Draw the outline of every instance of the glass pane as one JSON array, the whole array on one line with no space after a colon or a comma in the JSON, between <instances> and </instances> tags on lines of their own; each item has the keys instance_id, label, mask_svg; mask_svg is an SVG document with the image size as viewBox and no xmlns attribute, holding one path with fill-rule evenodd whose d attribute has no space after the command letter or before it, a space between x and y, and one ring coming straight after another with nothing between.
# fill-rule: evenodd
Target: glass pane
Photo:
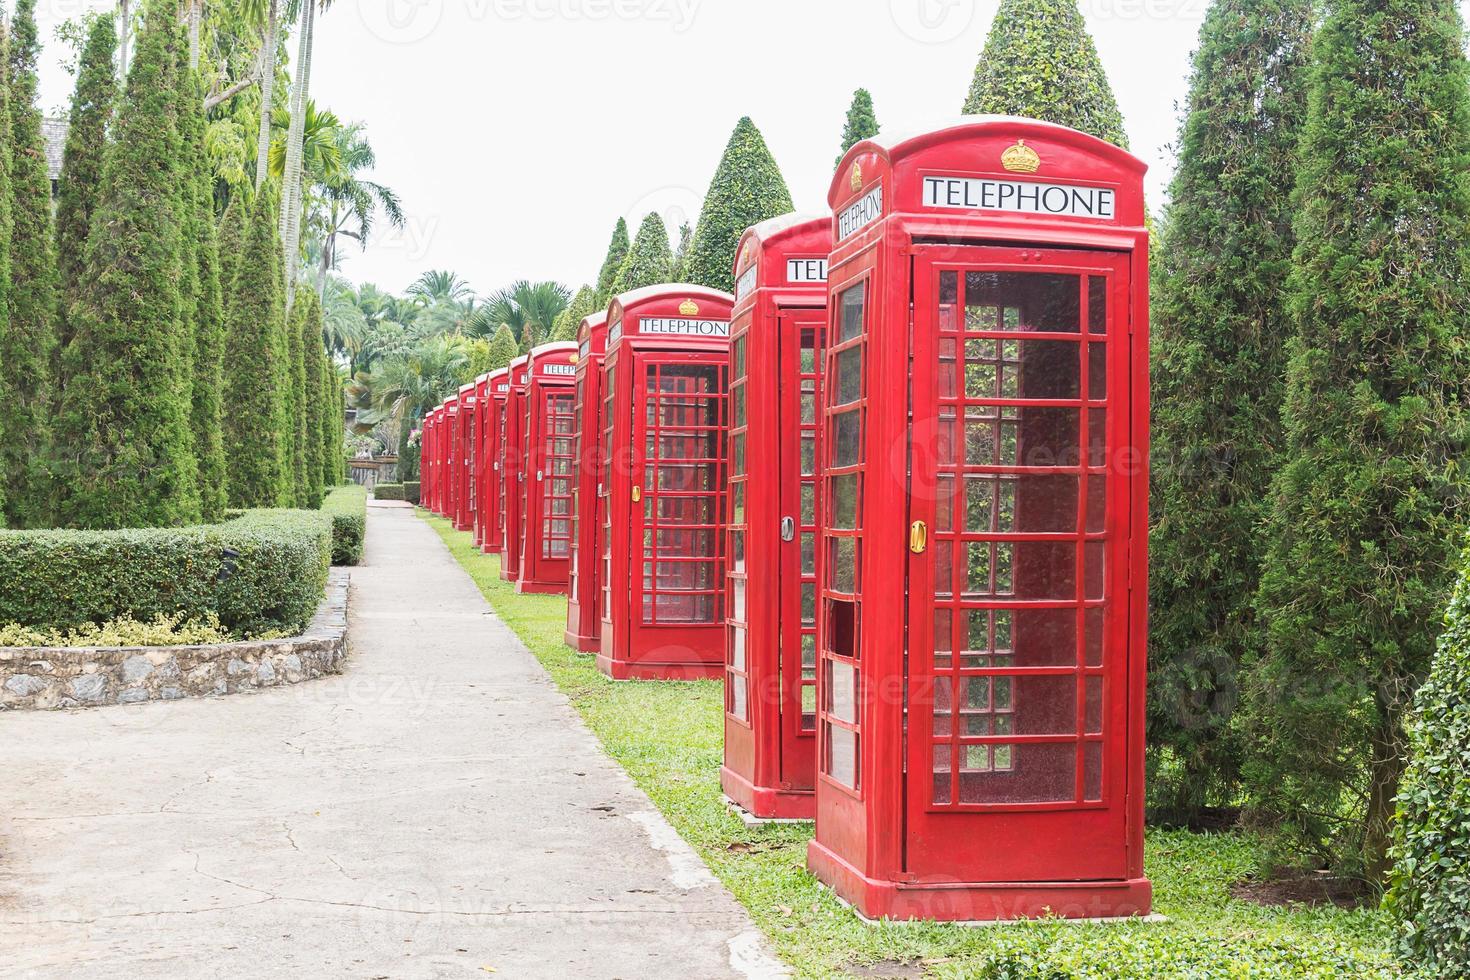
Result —
<instances>
[{"instance_id":1,"label":"glass pane","mask_svg":"<svg viewBox=\"0 0 1470 980\"><path fill-rule=\"evenodd\" d=\"M857 735L853 732L830 724L826 726L828 754L828 774L839 783L853 789L857 789L858 755L859 748Z\"/></svg>"},{"instance_id":2,"label":"glass pane","mask_svg":"<svg viewBox=\"0 0 1470 980\"><path fill-rule=\"evenodd\" d=\"M1092 742L1084 744L1084 764L1083 793L1085 801L1092 802L1101 801L1102 797L1103 763L1103 744L1096 742Z\"/></svg>"},{"instance_id":3,"label":"glass pane","mask_svg":"<svg viewBox=\"0 0 1470 980\"><path fill-rule=\"evenodd\" d=\"M1107 344L1095 342L1088 345L1088 368L1089 400L1105 400L1107 396Z\"/></svg>"},{"instance_id":4,"label":"glass pane","mask_svg":"<svg viewBox=\"0 0 1470 980\"><path fill-rule=\"evenodd\" d=\"M837 343L842 343L860 336L863 330L863 317L865 305L865 282L861 282L843 291L839 298L839 332Z\"/></svg>"},{"instance_id":5,"label":"glass pane","mask_svg":"<svg viewBox=\"0 0 1470 980\"><path fill-rule=\"evenodd\" d=\"M967 329L999 330L1020 330L1076 333L1080 331L1081 285L1080 276L1054 273L973 272L966 273L966 297ZM973 327L968 322L973 310L979 322Z\"/></svg>"},{"instance_id":6,"label":"glass pane","mask_svg":"<svg viewBox=\"0 0 1470 980\"><path fill-rule=\"evenodd\" d=\"M857 672L855 667L840 660L828 660L828 713L837 719L852 724L857 723Z\"/></svg>"},{"instance_id":7,"label":"glass pane","mask_svg":"<svg viewBox=\"0 0 1470 980\"><path fill-rule=\"evenodd\" d=\"M732 699L731 714L743 721L748 720L747 707L747 678L733 674L730 678L731 682Z\"/></svg>"},{"instance_id":8,"label":"glass pane","mask_svg":"<svg viewBox=\"0 0 1470 980\"><path fill-rule=\"evenodd\" d=\"M998 804L1074 801L1075 797L1076 753L1074 743L990 745L990 771L960 772L960 802Z\"/></svg>"},{"instance_id":9,"label":"glass pane","mask_svg":"<svg viewBox=\"0 0 1470 980\"><path fill-rule=\"evenodd\" d=\"M832 453L832 466L837 467L844 467L856 465L861 462L861 412L854 410L835 415L832 420L834 443Z\"/></svg>"},{"instance_id":10,"label":"glass pane","mask_svg":"<svg viewBox=\"0 0 1470 980\"><path fill-rule=\"evenodd\" d=\"M831 477L829 484L830 526L837 529L858 529L857 518L859 474L854 473Z\"/></svg>"},{"instance_id":11,"label":"glass pane","mask_svg":"<svg viewBox=\"0 0 1470 980\"><path fill-rule=\"evenodd\" d=\"M1089 333L1106 333L1107 311L1107 280L1103 277L1094 276L1088 278L1088 307Z\"/></svg>"},{"instance_id":12,"label":"glass pane","mask_svg":"<svg viewBox=\"0 0 1470 980\"><path fill-rule=\"evenodd\" d=\"M859 400L862 396L863 347L859 345L839 352L835 359L835 373L831 403L835 406L850 404Z\"/></svg>"},{"instance_id":13,"label":"glass pane","mask_svg":"<svg viewBox=\"0 0 1470 980\"><path fill-rule=\"evenodd\" d=\"M733 668L739 671L745 671L747 662L746 657L746 630L742 627L732 627L730 631L731 646L730 661Z\"/></svg>"}]
</instances>

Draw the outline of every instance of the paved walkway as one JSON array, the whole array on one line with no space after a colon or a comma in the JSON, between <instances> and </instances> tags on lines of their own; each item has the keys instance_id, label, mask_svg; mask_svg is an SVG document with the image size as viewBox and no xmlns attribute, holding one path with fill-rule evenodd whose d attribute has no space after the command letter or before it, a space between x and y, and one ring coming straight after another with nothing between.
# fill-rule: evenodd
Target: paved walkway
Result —
<instances>
[{"instance_id":1,"label":"paved walkway","mask_svg":"<svg viewBox=\"0 0 1470 980\"><path fill-rule=\"evenodd\" d=\"M8 977L475 977L700 978L770 976L776 969L747 916L597 743L535 661L494 614L433 533L408 508L370 507L366 562L353 573L351 658L342 676L231 698L0 717L0 975Z\"/></svg>"}]
</instances>

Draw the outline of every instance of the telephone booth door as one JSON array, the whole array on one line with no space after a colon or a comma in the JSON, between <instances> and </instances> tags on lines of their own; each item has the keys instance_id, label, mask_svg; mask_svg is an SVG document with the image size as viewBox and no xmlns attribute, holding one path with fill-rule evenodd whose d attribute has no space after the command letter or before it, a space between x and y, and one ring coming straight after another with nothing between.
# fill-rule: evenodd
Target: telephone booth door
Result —
<instances>
[{"instance_id":1,"label":"telephone booth door","mask_svg":"<svg viewBox=\"0 0 1470 980\"><path fill-rule=\"evenodd\" d=\"M482 504L480 518L484 526L481 545L484 554L498 554L503 542L502 506L504 417L508 385L506 368L492 373L487 386L488 394L486 399L484 460L482 468Z\"/></svg>"},{"instance_id":2,"label":"telephone booth door","mask_svg":"<svg viewBox=\"0 0 1470 980\"><path fill-rule=\"evenodd\" d=\"M598 545L603 518L600 486L602 434L603 369L606 335L606 313L598 312L584 319L579 326L580 343L575 371L572 508L572 533L568 566L568 603L564 641L579 652L590 653L597 651L601 616L600 570L602 566L602 554Z\"/></svg>"},{"instance_id":3,"label":"telephone booth door","mask_svg":"<svg viewBox=\"0 0 1470 980\"><path fill-rule=\"evenodd\" d=\"M452 525L456 523L459 487L456 477L459 467L461 446L460 433L461 410L457 397L447 403L446 414L447 422L445 434L443 457L445 464L445 489L443 515Z\"/></svg>"},{"instance_id":4,"label":"telephone booth door","mask_svg":"<svg viewBox=\"0 0 1470 980\"><path fill-rule=\"evenodd\" d=\"M524 445L525 493L522 502L521 556L516 590L525 593L560 593L566 591L568 559L572 533L575 371L578 350L573 342L561 342L541 346L532 352L524 402L526 407Z\"/></svg>"},{"instance_id":5,"label":"telephone booth door","mask_svg":"<svg viewBox=\"0 0 1470 980\"><path fill-rule=\"evenodd\" d=\"M631 615L636 629L647 631L648 640L630 650L630 660L663 663L675 649L683 662L700 665L707 676L719 676L722 661L723 587L721 532L725 478L726 357L639 352L634 357L632 469L634 503L631 524Z\"/></svg>"},{"instance_id":6,"label":"telephone booth door","mask_svg":"<svg viewBox=\"0 0 1470 980\"><path fill-rule=\"evenodd\" d=\"M474 514L474 481L476 416L478 408L478 401L474 393L474 385L469 385L462 389L459 397L460 405L459 461L455 476L457 487L457 505L454 522L456 530L469 530L473 528Z\"/></svg>"},{"instance_id":7,"label":"telephone booth door","mask_svg":"<svg viewBox=\"0 0 1470 980\"><path fill-rule=\"evenodd\" d=\"M501 459L501 516L502 538L500 549L502 579L514 582L519 576L523 503L525 488L523 429L525 422L525 386L527 359L524 355L513 362L510 370L509 387L502 416Z\"/></svg>"}]
</instances>

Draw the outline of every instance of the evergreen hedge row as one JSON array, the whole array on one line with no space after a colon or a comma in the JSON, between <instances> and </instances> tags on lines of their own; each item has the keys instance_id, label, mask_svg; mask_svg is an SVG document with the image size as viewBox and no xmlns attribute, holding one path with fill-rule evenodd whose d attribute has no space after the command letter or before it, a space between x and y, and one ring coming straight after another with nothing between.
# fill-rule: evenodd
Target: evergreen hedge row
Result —
<instances>
[{"instance_id":1,"label":"evergreen hedge row","mask_svg":"<svg viewBox=\"0 0 1470 980\"><path fill-rule=\"evenodd\" d=\"M326 494L321 510L330 517L332 522L332 565L357 565L362 559L365 536L366 489L356 483L333 488Z\"/></svg>"},{"instance_id":2,"label":"evergreen hedge row","mask_svg":"<svg viewBox=\"0 0 1470 980\"><path fill-rule=\"evenodd\" d=\"M311 619L323 597L332 550L332 522L323 514L303 511L259 510L243 512L221 524L174 528L92 531L72 530L0 531L0 621L35 627L65 629L124 617L150 621L161 615L200 620L213 613L236 636L299 632Z\"/></svg>"},{"instance_id":3,"label":"evergreen hedge row","mask_svg":"<svg viewBox=\"0 0 1470 980\"><path fill-rule=\"evenodd\" d=\"M405 490L405 485L401 483L381 483L374 486L374 498L378 500L388 500L401 501L406 499Z\"/></svg>"}]
</instances>

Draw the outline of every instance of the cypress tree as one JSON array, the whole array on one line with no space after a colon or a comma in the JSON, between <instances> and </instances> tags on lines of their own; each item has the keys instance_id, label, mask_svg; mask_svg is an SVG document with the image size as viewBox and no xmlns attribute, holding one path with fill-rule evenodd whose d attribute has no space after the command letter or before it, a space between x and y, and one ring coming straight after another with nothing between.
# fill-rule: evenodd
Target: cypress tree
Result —
<instances>
[{"instance_id":1,"label":"cypress tree","mask_svg":"<svg viewBox=\"0 0 1470 980\"><path fill-rule=\"evenodd\" d=\"M678 242L674 249L673 256L672 270L670 274L670 281L678 283L686 282L689 250L693 235L693 227L686 222L680 225L678 232Z\"/></svg>"},{"instance_id":2,"label":"cypress tree","mask_svg":"<svg viewBox=\"0 0 1470 980\"><path fill-rule=\"evenodd\" d=\"M674 261L665 224L657 213L650 213L643 220L627 255L613 282L613 296L639 288L671 281Z\"/></svg>"},{"instance_id":3,"label":"cypress tree","mask_svg":"<svg viewBox=\"0 0 1470 980\"><path fill-rule=\"evenodd\" d=\"M519 345L512 330L508 324L502 323L490 340L490 353L488 358L489 370L497 370L507 366L519 355Z\"/></svg>"},{"instance_id":4,"label":"cypress tree","mask_svg":"<svg viewBox=\"0 0 1470 980\"><path fill-rule=\"evenodd\" d=\"M208 521L220 519L227 505L227 478L222 429L223 362L225 339L220 260L213 206L213 181L204 146L206 128L201 87L187 60L187 40L180 44L180 125L186 173L180 184L186 236L185 265L181 279L193 297L185 299L186 342L192 344L191 426L198 469L198 480L202 515Z\"/></svg>"},{"instance_id":5,"label":"cypress tree","mask_svg":"<svg viewBox=\"0 0 1470 980\"><path fill-rule=\"evenodd\" d=\"M93 528L178 525L199 520L200 510L191 434L187 346L181 330L181 214L175 47L179 37L166 4L151 5L131 65L104 169L103 185L86 250L81 293L70 314L73 336L63 356L63 372L71 380L61 397L56 433L60 518L66 525Z\"/></svg>"},{"instance_id":6,"label":"cypress tree","mask_svg":"<svg viewBox=\"0 0 1470 980\"><path fill-rule=\"evenodd\" d=\"M223 292L231 295L239 270L239 259L244 246L250 211L249 201L238 195L232 197L219 221L217 232L220 282Z\"/></svg>"},{"instance_id":7,"label":"cypress tree","mask_svg":"<svg viewBox=\"0 0 1470 980\"><path fill-rule=\"evenodd\" d=\"M0 16L0 397L8 397L9 391L5 381L7 365L4 361L4 340L9 332L10 274L10 253L13 193L10 177L12 159L9 127L3 124L9 117L9 35L3 16ZM7 492L3 469L0 469L0 527L6 527L5 506ZM7 413L0 411L0 445L6 440Z\"/></svg>"},{"instance_id":8,"label":"cypress tree","mask_svg":"<svg viewBox=\"0 0 1470 980\"><path fill-rule=\"evenodd\" d=\"M331 420L329 430L332 450L332 470L336 485L346 482L348 474L344 450L345 424L345 384L342 373L333 366L330 376L330 388L331 404L328 415Z\"/></svg>"},{"instance_id":9,"label":"cypress tree","mask_svg":"<svg viewBox=\"0 0 1470 980\"><path fill-rule=\"evenodd\" d=\"M287 319L287 344L290 374L288 381L287 412L290 438L289 453L291 476L291 506L306 508L310 490L307 442L307 372L305 363L308 349L304 341L306 333L310 328L304 303L293 304Z\"/></svg>"},{"instance_id":10,"label":"cypress tree","mask_svg":"<svg viewBox=\"0 0 1470 980\"><path fill-rule=\"evenodd\" d=\"M301 320L301 344L304 352L305 390L306 403L303 418L305 430L307 489L304 506L310 509L318 509L322 502L326 477L324 470L326 459L325 432L322 421L327 412L328 403L325 396L324 373L326 355L323 334L323 314L320 302L314 290L303 290L297 300L297 306L305 308Z\"/></svg>"},{"instance_id":11,"label":"cypress tree","mask_svg":"<svg viewBox=\"0 0 1470 980\"><path fill-rule=\"evenodd\" d=\"M51 359L56 340L56 262L54 254L50 184L38 97L37 66L40 52L34 0L18 0L13 19L9 59L12 214L11 249L11 291L8 329L0 340L0 362L6 364L0 384L0 406L6 438L0 444L0 469L11 487L6 512L12 526L45 524L50 497L46 471Z\"/></svg>"},{"instance_id":12,"label":"cypress tree","mask_svg":"<svg viewBox=\"0 0 1470 980\"><path fill-rule=\"evenodd\" d=\"M739 238L750 225L794 210L791 197L784 180L760 133L748 116L740 119L728 143L705 198L690 248L685 273L690 282L726 291L734 289L733 265Z\"/></svg>"},{"instance_id":13,"label":"cypress tree","mask_svg":"<svg viewBox=\"0 0 1470 980\"><path fill-rule=\"evenodd\" d=\"M1296 245L1287 293L1293 322L1284 411L1286 456L1275 478L1259 604L1268 632L1265 654L1250 673L1251 730L1259 748L1249 770L1264 815L1278 817L1318 849L1337 848L1339 858L1381 881L1393 802L1405 761L1402 725L1417 679L1428 671L1454 578L1470 483L1462 461L1467 448L1466 383L1470 368L1466 344L1470 252L1463 232L1470 220L1470 101L1461 19L1453 0L1332 0L1313 42L1314 65L1294 200Z\"/></svg>"},{"instance_id":14,"label":"cypress tree","mask_svg":"<svg viewBox=\"0 0 1470 980\"><path fill-rule=\"evenodd\" d=\"M963 108L964 113L1005 114L1036 118L1084 131L1123 148L1128 146L1121 113L1076 0L1002 0L973 76L971 87Z\"/></svg>"},{"instance_id":15,"label":"cypress tree","mask_svg":"<svg viewBox=\"0 0 1470 980\"><path fill-rule=\"evenodd\" d=\"M235 507L270 507L292 502L291 461L287 450L294 442L294 428L288 424L287 409L291 386L282 283L280 277L282 258L271 195L267 187L249 203L243 243L236 264L236 276L226 304L226 401L231 407L225 418L224 438L229 469L229 504Z\"/></svg>"},{"instance_id":16,"label":"cypress tree","mask_svg":"<svg viewBox=\"0 0 1470 980\"><path fill-rule=\"evenodd\" d=\"M79 298L85 252L91 221L100 199L107 141L118 90L114 61L117 38L113 18L104 16L93 19L79 63L78 80L71 105L56 207L56 255L60 301L56 352L53 363L59 371L60 354L71 337L67 309ZM57 388L63 386L67 379L57 374Z\"/></svg>"},{"instance_id":17,"label":"cypress tree","mask_svg":"<svg viewBox=\"0 0 1470 980\"><path fill-rule=\"evenodd\" d=\"M321 455L321 472L324 491L340 483L340 459L341 452L338 435L344 426L333 401L339 375L335 362L324 351L320 361L318 411L316 418Z\"/></svg>"},{"instance_id":18,"label":"cypress tree","mask_svg":"<svg viewBox=\"0 0 1470 980\"><path fill-rule=\"evenodd\" d=\"M1289 323L1283 295L1292 252L1290 196L1279 187L1281 175L1296 172L1296 145L1305 111L1312 4L1307 0L1216 0L1202 26L1153 288L1153 511L1156 521L1150 537L1150 749L1155 753L1151 791L1157 804L1172 820L1189 820L1207 804L1228 803L1238 782L1241 746L1231 719L1237 698L1240 666L1260 646L1252 600L1266 543L1257 532L1283 441L1280 418ZM1160 767L1160 750L1172 757L1173 766Z\"/></svg>"},{"instance_id":19,"label":"cypress tree","mask_svg":"<svg viewBox=\"0 0 1470 980\"><path fill-rule=\"evenodd\" d=\"M843 157L852 146L877 134L879 130L871 95L865 88L858 88L855 93L847 112L841 140L841 148L833 167L839 165Z\"/></svg>"},{"instance_id":20,"label":"cypress tree","mask_svg":"<svg viewBox=\"0 0 1470 980\"><path fill-rule=\"evenodd\" d=\"M611 300L613 281L625 258L630 247L629 236L626 221L619 216L597 281L596 294L600 302L605 304Z\"/></svg>"},{"instance_id":21,"label":"cypress tree","mask_svg":"<svg viewBox=\"0 0 1470 980\"><path fill-rule=\"evenodd\" d=\"M595 291L591 285L584 285L576 293L554 322L551 339L555 341L575 341L581 321L599 308L596 302Z\"/></svg>"}]
</instances>

